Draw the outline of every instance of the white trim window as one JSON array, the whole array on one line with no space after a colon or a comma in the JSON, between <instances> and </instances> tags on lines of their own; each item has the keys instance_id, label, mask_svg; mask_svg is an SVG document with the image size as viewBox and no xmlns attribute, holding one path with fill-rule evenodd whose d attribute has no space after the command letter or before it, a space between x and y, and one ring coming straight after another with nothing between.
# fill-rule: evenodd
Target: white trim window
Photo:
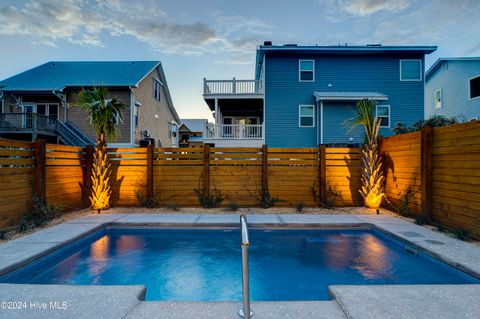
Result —
<instances>
[{"instance_id":1,"label":"white trim window","mask_svg":"<svg viewBox=\"0 0 480 319\"><path fill-rule=\"evenodd\" d=\"M315 120L314 122L315 114L315 109L314 105L299 105L299 127L315 127Z\"/></svg>"},{"instance_id":2,"label":"white trim window","mask_svg":"<svg viewBox=\"0 0 480 319\"><path fill-rule=\"evenodd\" d=\"M422 60L418 59L411 59L407 60L400 60L400 81L421 81L423 80L422 73Z\"/></svg>"},{"instance_id":3,"label":"white trim window","mask_svg":"<svg viewBox=\"0 0 480 319\"><path fill-rule=\"evenodd\" d=\"M299 60L299 82L314 82L315 80L315 61L313 60Z\"/></svg>"},{"instance_id":4,"label":"white trim window","mask_svg":"<svg viewBox=\"0 0 480 319\"><path fill-rule=\"evenodd\" d=\"M161 84L160 80L154 77L153 80L153 96L156 100L160 101L161 99Z\"/></svg>"},{"instance_id":5,"label":"white trim window","mask_svg":"<svg viewBox=\"0 0 480 319\"><path fill-rule=\"evenodd\" d=\"M380 118L380 127L383 128L389 128L390 126L390 105L377 105L376 108L376 116L379 120Z\"/></svg>"},{"instance_id":6,"label":"white trim window","mask_svg":"<svg viewBox=\"0 0 480 319\"><path fill-rule=\"evenodd\" d=\"M435 108L438 109L442 108L442 102L443 98L442 89L437 89L435 92L434 98L435 104Z\"/></svg>"},{"instance_id":7,"label":"white trim window","mask_svg":"<svg viewBox=\"0 0 480 319\"><path fill-rule=\"evenodd\" d=\"M478 98L480 97L480 75L473 78L469 79L469 99L473 99Z\"/></svg>"}]
</instances>

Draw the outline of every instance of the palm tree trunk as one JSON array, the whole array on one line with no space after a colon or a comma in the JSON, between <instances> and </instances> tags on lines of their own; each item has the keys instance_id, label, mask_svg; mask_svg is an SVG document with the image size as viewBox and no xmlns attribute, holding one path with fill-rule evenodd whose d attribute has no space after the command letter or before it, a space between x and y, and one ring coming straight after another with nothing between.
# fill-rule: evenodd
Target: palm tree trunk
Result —
<instances>
[{"instance_id":1,"label":"palm tree trunk","mask_svg":"<svg viewBox=\"0 0 480 319\"><path fill-rule=\"evenodd\" d=\"M364 200L364 203L367 208L373 208L375 209L380 207L384 194L383 184L384 180L382 164L378 148L378 144L375 142L371 144L365 144L362 150L362 174L361 178L362 186L360 192Z\"/></svg>"},{"instance_id":2,"label":"palm tree trunk","mask_svg":"<svg viewBox=\"0 0 480 319\"><path fill-rule=\"evenodd\" d=\"M97 138L95 150L93 158L92 173L92 191L90 197L92 209L97 210L98 214L104 209L109 208L111 192L109 181L110 175L110 164L108 160L107 147L104 131Z\"/></svg>"}]
</instances>

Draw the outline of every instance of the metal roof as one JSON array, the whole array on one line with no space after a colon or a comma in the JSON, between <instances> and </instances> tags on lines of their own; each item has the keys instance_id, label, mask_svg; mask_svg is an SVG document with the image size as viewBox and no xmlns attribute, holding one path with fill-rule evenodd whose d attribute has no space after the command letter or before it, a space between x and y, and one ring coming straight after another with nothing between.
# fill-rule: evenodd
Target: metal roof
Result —
<instances>
[{"instance_id":1,"label":"metal roof","mask_svg":"<svg viewBox=\"0 0 480 319\"><path fill-rule=\"evenodd\" d=\"M356 101L364 99L379 100L388 100L388 96L378 92L367 92L345 91L315 91L313 94L317 101Z\"/></svg>"},{"instance_id":2,"label":"metal roof","mask_svg":"<svg viewBox=\"0 0 480 319\"><path fill-rule=\"evenodd\" d=\"M207 119L182 119L181 121L181 125L185 125L191 132L203 132L205 123L209 122L208 121Z\"/></svg>"},{"instance_id":3,"label":"metal roof","mask_svg":"<svg viewBox=\"0 0 480 319\"><path fill-rule=\"evenodd\" d=\"M449 58L439 58L427 71L425 75L425 80L428 80L429 77L435 73L435 72L440 66L444 61L480 61L480 57L451 57Z\"/></svg>"},{"instance_id":4,"label":"metal roof","mask_svg":"<svg viewBox=\"0 0 480 319\"><path fill-rule=\"evenodd\" d=\"M51 61L6 79L0 82L0 90L5 91L47 91L62 90L66 87L99 86L117 87L130 86L135 86L151 71L161 63L158 61Z\"/></svg>"}]
</instances>

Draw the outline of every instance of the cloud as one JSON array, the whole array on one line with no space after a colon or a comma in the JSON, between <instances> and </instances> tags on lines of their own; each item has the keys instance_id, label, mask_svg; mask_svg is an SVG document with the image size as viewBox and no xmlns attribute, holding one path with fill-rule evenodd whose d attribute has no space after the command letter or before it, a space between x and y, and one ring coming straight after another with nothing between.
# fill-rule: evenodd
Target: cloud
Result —
<instances>
[{"instance_id":1,"label":"cloud","mask_svg":"<svg viewBox=\"0 0 480 319\"><path fill-rule=\"evenodd\" d=\"M154 49L169 53L175 53L194 54L218 40L216 32L208 25L200 22L196 22L183 24L169 21L164 13L155 1L149 1L129 2L121 0L48 0L44 1L30 0L22 7L6 6L0 8L0 35L19 35L29 37L36 43L55 45L60 41L67 41L74 44L96 47L102 46L102 32L105 31L112 36L131 36L150 45Z\"/></svg>"},{"instance_id":2,"label":"cloud","mask_svg":"<svg viewBox=\"0 0 480 319\"><path fill-rule=\"evenodd\" d=\"M362 17L371 15L382 11L393 12L398 12L407 9L411 4L413 0L319 0L321 4L327 6L331 12L327 17L331 22L337 22L345 20L347 18L341 15L341 14L345 12L355 16L359 16Z\"/></svg>"}]
</instances>

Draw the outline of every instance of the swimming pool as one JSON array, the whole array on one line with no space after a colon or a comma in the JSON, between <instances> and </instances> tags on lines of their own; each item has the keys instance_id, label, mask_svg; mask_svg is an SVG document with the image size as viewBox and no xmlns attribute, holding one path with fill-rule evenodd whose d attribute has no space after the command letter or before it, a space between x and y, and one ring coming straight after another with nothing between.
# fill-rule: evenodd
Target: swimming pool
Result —
<instances>
[{"instance_id":1,"label":"swimming pool","mask_svg":"<svg viewBox=\"0 0 480 319\"><path fill-rule=\"evenodd\" d=\"M181 229L134 227L106 227L0 278L0 282L32 284L124 285L145 285L147 289L146 300L205 301L241 301L241 266L240 233L238 228L185 228ZM342 229L276 229L250 228L250 283L252 301L328 300L328 285L432 284L465 284L480 283L477 279L411 248L407 245L377 230L366 228Z\"/></svg>"}]
</instances>

